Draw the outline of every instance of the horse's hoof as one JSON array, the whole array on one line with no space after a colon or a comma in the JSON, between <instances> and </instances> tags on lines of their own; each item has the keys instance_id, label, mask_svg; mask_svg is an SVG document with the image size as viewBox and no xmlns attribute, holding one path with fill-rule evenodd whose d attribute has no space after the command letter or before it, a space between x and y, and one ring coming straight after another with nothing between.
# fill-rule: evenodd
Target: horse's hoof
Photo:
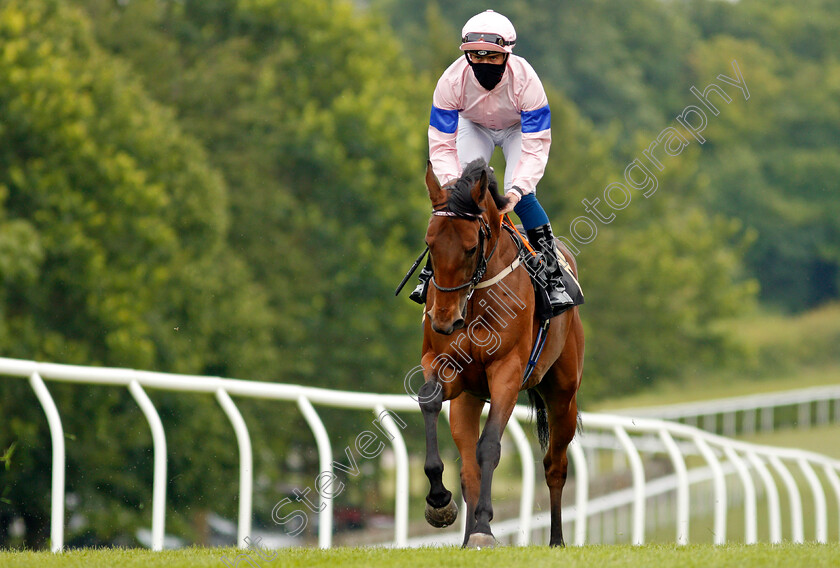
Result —
<instances>
[{"instance_id":1,"label":"horse's hoof","mask_svg":"<svg viewBox=\"0 0 840 568\"><path fill-rule=\"evenodd\" d=\"M498 543L492 534L482 533L472 533L470 536L465 547L478 549L487 548L492 548L497 547Z\"/></svg>"},{"instance_id":2,"label":"horse's hoof","mask_svg":"<svg viewBox=\"0 0 840 568\"><path fill-rule=\"evenodd\" d=\"M453 524L457 518L458 512L458 508L453 499L450 499L449 504L439 508L432 507L427 501L425 511L425 518L430 525L437 528L442 528L447 527Z\"/></svg>"}]
</instances>

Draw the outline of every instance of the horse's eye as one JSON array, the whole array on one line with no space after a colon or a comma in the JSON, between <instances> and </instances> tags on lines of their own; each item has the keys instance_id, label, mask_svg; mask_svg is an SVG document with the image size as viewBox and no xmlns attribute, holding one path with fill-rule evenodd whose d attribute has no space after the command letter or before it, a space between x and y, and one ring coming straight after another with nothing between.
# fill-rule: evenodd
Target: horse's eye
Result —
<instances>
[{"instance_id":1,"label":"horse's eye","mask_svg":"<svg viewBox=\"0 0 840 568\"><path fill-rule=\"evenodd\" d=\"M467 250L466 253L467 256L471 256L475 254L477 250L477 247L472 247L472 248Z\"/></svg>"}]
</instances>

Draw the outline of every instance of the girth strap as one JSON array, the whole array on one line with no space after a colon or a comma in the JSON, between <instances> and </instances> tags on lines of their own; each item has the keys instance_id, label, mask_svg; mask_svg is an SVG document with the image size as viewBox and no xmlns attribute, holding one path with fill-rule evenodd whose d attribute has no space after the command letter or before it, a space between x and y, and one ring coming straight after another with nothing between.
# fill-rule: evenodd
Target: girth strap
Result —
<instances>
[{"instance_id":1,"label":"girth strap","mask_svg":"<svg viewBox=\"0 0 840 568\"><path fill-rule=\"evenodd\" d=\"M528 359L522 382L523 387L528 380L537 364L546 340L551 319L547 319L541 322L534 345Z\"/></svg>"}]
</instances>

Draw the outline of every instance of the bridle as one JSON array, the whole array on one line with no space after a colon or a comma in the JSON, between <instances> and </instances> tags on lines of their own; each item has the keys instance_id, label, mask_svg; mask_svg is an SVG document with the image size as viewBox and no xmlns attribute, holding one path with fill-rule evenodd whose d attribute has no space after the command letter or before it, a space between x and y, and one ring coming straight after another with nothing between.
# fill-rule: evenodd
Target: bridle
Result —
<instances>
[{"instance_id":1,"label":"bridle","mask_svg":"<svg viewBox=\"0 0 840 568\"><path fill-rule=\"evenodd\" d=\"M457 214L451 211L443 210L434 210L432 216L456 217L480 222L479 233L479 240L478 249L479 259L478 264L470 280L454 287L446 287L438 285L433 274L431 282L438 291L445 292L455 292L469 287L468 298L469 299L477 285L480 283L486 272L488 263L492 257L501 239L497 239L493 247L487 256L484 256L485 243L491 239L491 229L489 223L485 220L483 216L474 214Z\"/></svg>"}]
</instances>

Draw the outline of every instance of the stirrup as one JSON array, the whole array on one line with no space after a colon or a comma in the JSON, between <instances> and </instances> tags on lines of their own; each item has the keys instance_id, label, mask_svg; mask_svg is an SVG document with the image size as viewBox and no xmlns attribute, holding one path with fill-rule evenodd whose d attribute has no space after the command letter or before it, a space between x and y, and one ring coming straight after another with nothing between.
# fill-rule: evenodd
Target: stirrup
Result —
<instances>
[{"instance_id":1,"label":"stirrup","mask_svg":"<svg viewBox=\"0 0 840 568\"><path fill-rule=\"evenodd\" d=\"M571 297L565 290L566 289L560 290L554 288L553 290L549 290L549 297L551 301L552 308L570 306L574 305L574 301Z\"/></svg>"},{"instance_id":2,"label":"stirrup","mask_svg":"<svg viewBox=\"0 0 840 568\"><path fill-rule=\"evenodd\" d=\"M421 305L425 304L427 296L429 282L433 274L432 271L424 267L418 276L419 282L408 298Z\"/></svg>"},{"instance_id":3,"label":"stirrup","mask_svg":"<svg viewBox=\"0 0 840 568\"><path fill-rule=\"evenodd\" d=\"M552 279L547 290L552 311L552 317L559 315L575 305L574 301L567 292L560 278Z\"/></svg>"}]
</instances>

